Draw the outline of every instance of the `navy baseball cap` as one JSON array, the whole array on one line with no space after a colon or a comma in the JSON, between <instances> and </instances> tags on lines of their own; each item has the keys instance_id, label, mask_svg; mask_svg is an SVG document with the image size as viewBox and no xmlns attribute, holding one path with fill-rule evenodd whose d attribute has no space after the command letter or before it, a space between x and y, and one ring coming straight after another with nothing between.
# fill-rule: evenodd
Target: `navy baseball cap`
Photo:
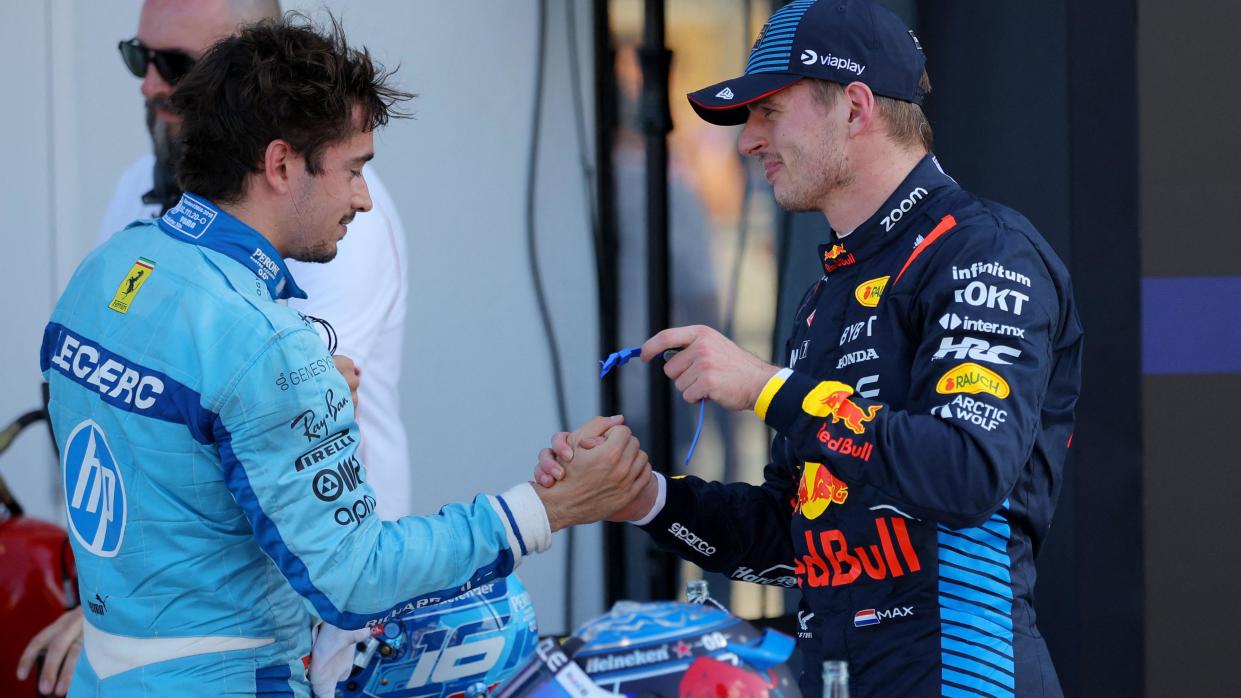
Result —
<instances>
[{"instance_id":1,"label":"navy baseball cap","mask_svg":"<svg viewBox=\"0 0 1241 698\"><path fill-rule=\"evenodd\" d=\"M741 125L749 118L746 105L775 93L806 77L846 84L856 81L866 84L875 94L920 104L923 96L918 87L925 64L925 56L915 35L888 9L870 0L795 0L775 12L764 26L751 51L744 75L690 93L688 97L698 116L711 123L721 125Z\"/></svg>"}]
</instances>

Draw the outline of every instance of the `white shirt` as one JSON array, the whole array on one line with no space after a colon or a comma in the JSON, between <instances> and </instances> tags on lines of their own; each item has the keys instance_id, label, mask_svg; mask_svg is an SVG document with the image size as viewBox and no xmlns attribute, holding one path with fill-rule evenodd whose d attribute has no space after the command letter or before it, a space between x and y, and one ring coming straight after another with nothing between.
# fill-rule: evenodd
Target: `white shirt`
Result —
<instances>
[{"instance_id":1,"label":"white shirt","mask_svg":"<svg viewBox=\"0 0 1241 698\"><path fill-rule=\"evenodd\" d=\"M363 172L372 200L372 211L357 214L339 245L337 257L325 265L287 260L293 277L310 298L289 300L289 305L300 312L329 321L338 335L337 353L352 358L361 370L357 419L363 435L361 448L368 481L377 493L377 511L384 520L412 514L412 484L406 432L400 416L399 382L406 307L406 245L404 231L393 201L374 170L367 165ZM153 188L154 154L148 154L131 165L120 177L101 224L98 237L100 243L135 220L159 216L158 205L143 204L141 196Z\"/></svg>"}]
</instances>

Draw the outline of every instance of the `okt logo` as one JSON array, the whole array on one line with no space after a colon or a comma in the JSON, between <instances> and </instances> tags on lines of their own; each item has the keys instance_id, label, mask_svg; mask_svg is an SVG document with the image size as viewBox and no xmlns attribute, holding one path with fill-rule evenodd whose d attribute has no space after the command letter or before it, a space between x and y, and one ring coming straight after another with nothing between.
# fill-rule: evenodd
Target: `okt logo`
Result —
<instances>
[{"instance_id":1,"label":"okt logo","mask_svg":"<svg viewBox=\"0 0 1241 698\"><path fill-rule=\"evenodd\" d=\"M63 465L64 485L67 500L70 528L78 542L89 552L102 557L115 557L123 540L127 512L125 491L122 478L103 431L93 420L85 420L75 427L65 444Z\"/></svg>"},{"instance_id":2,"label":"okt logo","mask_svg":"<svg viewBox=\"0 0 1241 698\"><path fill-rule=\"evenodd\" d=\"M1029 299L1028 295L1009 289L1003 289L978 281L973 281L962 289L957 289L954 293L955 302L963 302L976 307L985 307L989 309L998 309L1018 316L1022 315L1024 305Z\"/></svg>"}]
</instances>

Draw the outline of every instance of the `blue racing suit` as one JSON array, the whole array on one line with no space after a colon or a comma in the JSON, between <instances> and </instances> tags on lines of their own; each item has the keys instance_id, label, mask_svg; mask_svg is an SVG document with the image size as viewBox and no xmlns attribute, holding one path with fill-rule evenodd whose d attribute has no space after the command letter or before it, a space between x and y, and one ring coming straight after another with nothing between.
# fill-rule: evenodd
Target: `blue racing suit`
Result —
<instances>
[{"instance_id":1,"label":"blue racing suit","mask_svg":"<svg viewBox=\"0 0 1241 698\"><path fill-rule=\"evenodd\" d=\"M188 194L159 221L133 224L92 253L74 273L45 331L40 364L51 390L50 411L62 462L68 520L85 610L84 644L70 695L310 695L305 663L317 618L346 629L363 627L509 574L525 555L548 548L551 532L541 503L529 485L442 508L438 515L383 522L374 514L377 495L366 482L350 391L311 322L277 300L303 296L277 251L262 235L201 197Z\"/></svg>"},{"instance_id":2,"label":"blue racing suit","mask_svg":"<svg viewBox=\"0 0 1241 698\"><path fill-rule=\"evenodd\" d=\"M927 155L872 217L845 238L835 234L818 250L824 273L803 298L785 349L788 363L763 389L755 410L777 433L762 485L709 483L690 476L663 481L664 507L643 525L661 546L703 567L744 581L800 587L799 640L805 654L803 695L821 695L820 660L847 660L854 696L1059 696L1058 681L1032 611L1036 553L1049 528L1068 450L1079 389L1082 333L1066 268L1028 220L1011 210L966 193Z\"/></svg>"}]
</instances>

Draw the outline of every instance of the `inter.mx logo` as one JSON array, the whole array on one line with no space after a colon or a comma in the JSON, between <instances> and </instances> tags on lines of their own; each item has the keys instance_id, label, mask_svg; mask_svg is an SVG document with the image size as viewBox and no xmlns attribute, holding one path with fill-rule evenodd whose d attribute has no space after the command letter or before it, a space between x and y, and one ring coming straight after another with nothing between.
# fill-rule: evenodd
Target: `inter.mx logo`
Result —
<instances>
[{"instance_id":1,"label":"inter.mx logo","mask_svg":"<svg viewBox=\"0 0 1241 698\"><path fill-rule=\"evenodd\" d=\"M125 488L121 474L103 431L93 420L84 420L73 429L63 448L63 474L70 529L78 543L89 552L102 557L114 557L118 552L123 540L127 512Z\"/></svg>"},{"instance_id":2,"label":"inter.mx logo","mask_svg":"<svg viewBox=\"0 0 1241 698\"><path fill-rule=\"evenodd\" d=\"M1025 329L1002 324L971 318L967 316L960 316L955 313L949 312L940 317L939 323L945 330L956 330L962 328L966 331L987 333L1019 338L1024 338Z\"/></svg>"}]
</instances>

